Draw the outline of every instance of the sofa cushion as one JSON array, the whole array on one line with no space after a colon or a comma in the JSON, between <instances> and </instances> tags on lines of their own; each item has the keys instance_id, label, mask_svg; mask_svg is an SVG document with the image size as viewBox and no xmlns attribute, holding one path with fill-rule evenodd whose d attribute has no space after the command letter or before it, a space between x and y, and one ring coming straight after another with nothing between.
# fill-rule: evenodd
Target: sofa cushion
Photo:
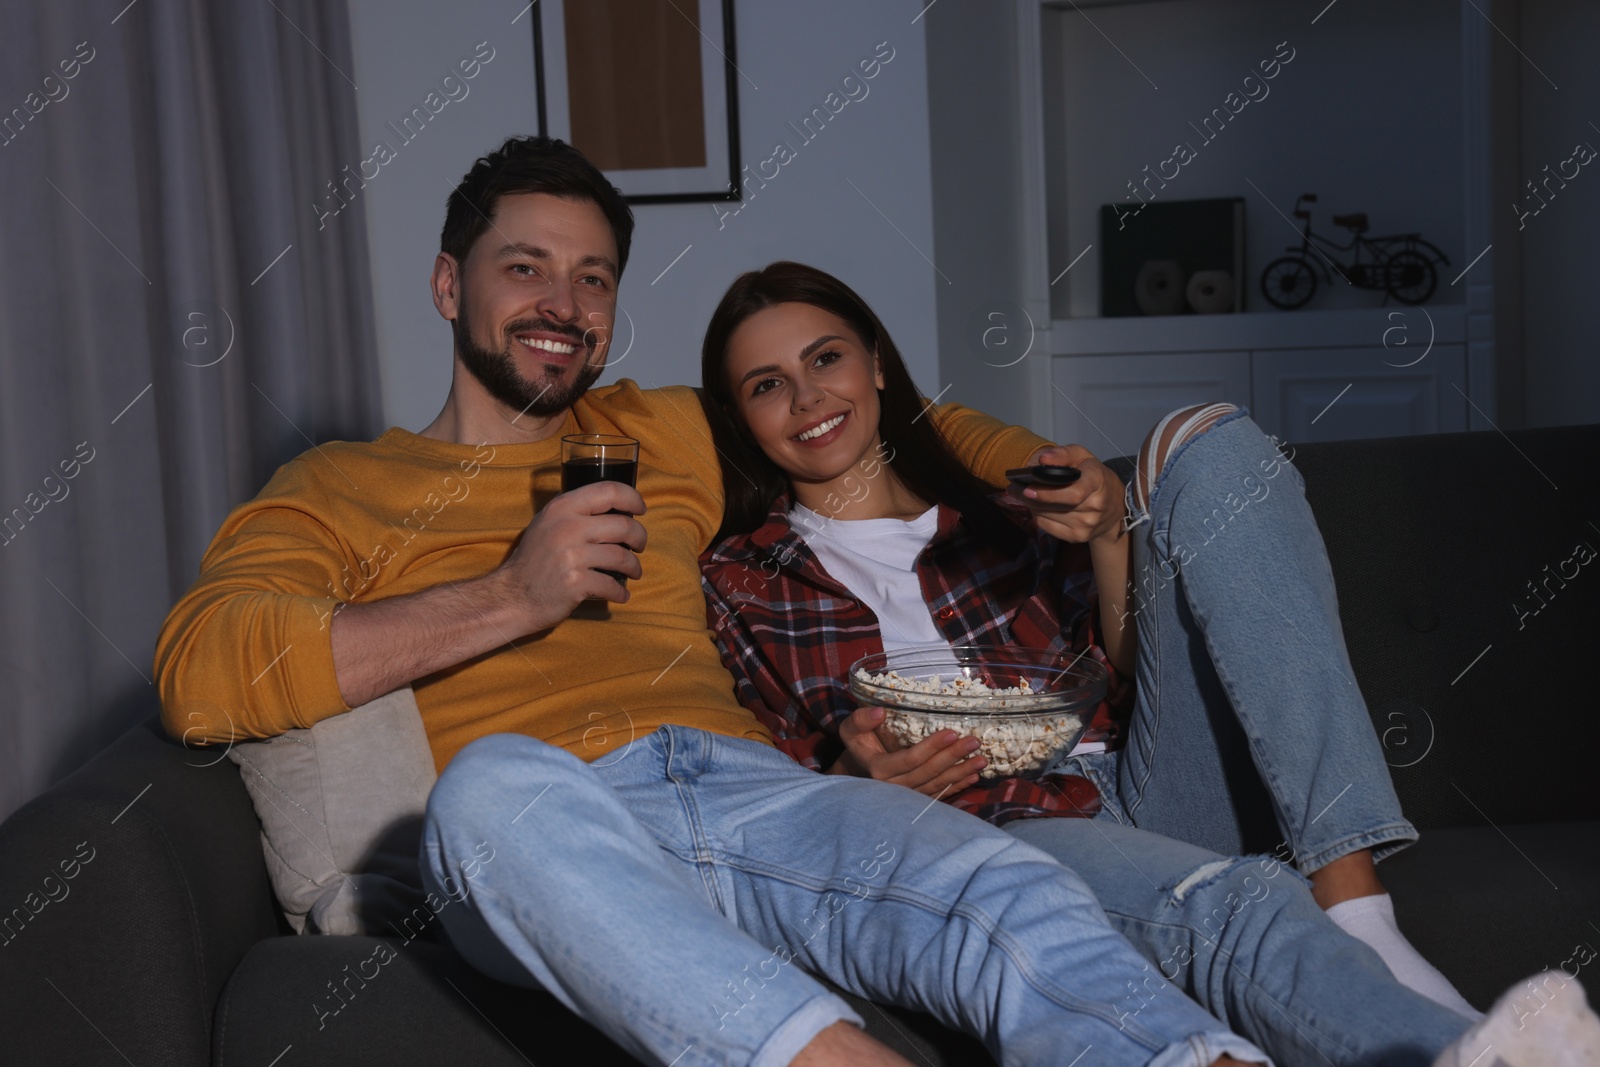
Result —
<instances>
[{"instance_id":1,"label":"sofa cushion","mask_svg":"<svg viewBox=\"0 0 1600 1067\"><path fill-rule=\"evenodd\" d=\"M1600 1004L1600 832L1600 821L1437 829L1424 831L1419 842L1382 862L1378 871L1394 897L1400 927L1423 955L1442 970L1470 1002L1485 1010L1510 984L1547 968L1576 974L1593 1004Z\"/></svg>"},{"instance_id":2,"label":"sofa cushion","mask_svg":"<svg viewBox=\"0 0 1600 1067\"><path fill-rule=\"evenodd\" d=\"M1421 828L1600 819L1600 790L1594 787L1593 758L1600 749L1600 716L1595 715L1595 653L1600 640L1600 559L1581 564L1580 543L1600 550L1600 519L1592 505L1600 496L1595 426L1526 430L1510 438L1494 432L1306 445L1294 454L1332 564L1348 651L1406 815Z\"/></svg>"},{"instance_id":3,"label":"sofa cushion","mask_svg":"<svg viewBox=\"0 0 1600 1067\"><path fill-rule=\"evenodd\" d=\"M436 943L360 936L277 938L258 943L235 971L218 1006L214 1026L215 1063L266 1063L292 1045L296 1065L470 1063L481 1067L526 1067L527 1063L583 1063L588 1067L632 1065L635 1061L598 1032L567 1011L549 995L500 984L477 973L454 952Z\"/></svg>"},{"instance_id":4,"label":"sofa cushion","mask_svg":"<svg viewBox=\"0 0 1600 1067\"><path fill-rule=\"evenodd\" d=\"M261 836L268 872L287 921L296 932L346 934L383 932L423 903L418 857L422 817L437 772L418 708L409 685L346 713L270 739L234 744L227 754L238 766L261 823Z\"/></svg>"},{"instance_id":5,"label":"sofa cushion","mask_svg":"<svg viewBox=\"0 0 1600 1067\"><path fill-rule=\"evenodd\" d=\"M511 987L480 975L451 950L439 944L390 938L346 936L311 938L280 937L258 943L231 977L214 1019L215 1063L266 1063L292 1046L292 1062L303 1067L319 1065L472 1063L477 1067L525 1067L527 1063L620 1067L637 1061L546 993ZM929 1016L874 1005L842 993L867 1024L867 1031L914 1062L932 1067L974 1067L992 1062L977 1042L943 1028Z\"/></svg>"}]
</instances>

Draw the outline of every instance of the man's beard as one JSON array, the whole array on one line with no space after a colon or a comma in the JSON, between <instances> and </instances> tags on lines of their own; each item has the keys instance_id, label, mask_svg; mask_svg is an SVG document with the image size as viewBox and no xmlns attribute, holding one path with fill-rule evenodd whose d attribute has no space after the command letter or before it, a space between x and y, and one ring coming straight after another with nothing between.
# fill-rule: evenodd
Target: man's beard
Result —
<instances>
[{"instance_id":1,"label":"man's beard","mask_svg":"<svg viewBox=\"0 0 1600 1067\"><path fill-rule=\"evenodd\" d=\"M497 400L523 414L548 418L566 411L593 385L605 368L593 360L594 352L586 334L571 326L559 324L545 318L518 320L508 324L503 348L499 352L479 346L474 342L463 299L457 317L452 323L455 347L464 365L478 382ZM518 371L512 346L521 344L512 334L537 330L569 338L578 348L583 361L577 377L569 384L561 384L561 369L545 367L537 380L529 380Z\"/></svg>"}]
</instances>

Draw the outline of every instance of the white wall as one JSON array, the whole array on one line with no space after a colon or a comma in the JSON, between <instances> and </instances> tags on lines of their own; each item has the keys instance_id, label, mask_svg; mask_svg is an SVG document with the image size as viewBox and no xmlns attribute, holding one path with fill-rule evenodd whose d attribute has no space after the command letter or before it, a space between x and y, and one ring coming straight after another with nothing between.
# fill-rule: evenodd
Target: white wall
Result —
<instances>
[{"instance_id":1,"label":"white wall","mask_svg":"<svg viewBox=\"0 0 1600 1067\"><path fill-rule=\"evenodd\" d=\"M925 15L936 245L931 254L946 277L937 284L941 381L923 384L929 396L948 387L943 400L960 402L1047 435L1049 431L1048 347L1041 329L1049 313L1042 304L1029 308L1034 287L1024 283L1027 264L1023 195L1023 134L1019 104L1017 28L1013 15L993 0L942 0Z\"/></svg>"},{"instance_id":2,"label":"white wall","mask_svg":"<svg viewBox=\"0 0 1600 1067\"><path fill-rule=\"evenodd\" d=\"M929 175L927 71L919 4L904 2L738 0L736 29L739 82L740 125L746 164L768 159L778 141L790 143L798 155L719 228L718 213L733 205L635 205L637 227L628 270L621 288L616 350L604 381L627 376L649 385L698 382L698 345L712 309L736 274L779 258L798 259L837 273L864 295L890 328L920 385L938 389L934 285L943 283L922 254L933 255L932 198ZM527 0L349 0L363 145L385 138L399 153L360 194L371 245L385 413L390 423L417 430L436 415L448 387L451 346L449 328L431 305L427 285L449 190L479 156L510 135L537 133L530 17L517 18ZM496 51L463 100L448 104L413 141L403 146L386 124L406 114L483 40ZM862 99L848 105L807 145L791 129L885 40L895 52ZM690 251L654 285L654 280L688 245ZM636 327L633 347L619 360L628 343L627 319Z\"/></svg>"},{"instance_id":3,"label":"white wall","mask_svg":"<svg viewBox=\"0 0 1600 1067\"><path fill-rule=\"evenodd\" d=\"M1564 190L1551 181L1556 194L1538 214L1521 220L1526 425L1547 426L1600 421L1600 353L1596 342L1595 287L1600 278L1596 255L1600 245L1600 159L1585 165ZM1520 181L1543 181L1546 164L1555 171L1581 141L1600 150L1600 71L1593 62L1600 35L1600 8L1590 0L1525 0L1521 7L1520 48L1540 69L1522 63ZM1494 209L1516 217L1510 204L1497 204ZM1537 201L1522 199L1526 211Z\"/></svg>"}]
</instances>

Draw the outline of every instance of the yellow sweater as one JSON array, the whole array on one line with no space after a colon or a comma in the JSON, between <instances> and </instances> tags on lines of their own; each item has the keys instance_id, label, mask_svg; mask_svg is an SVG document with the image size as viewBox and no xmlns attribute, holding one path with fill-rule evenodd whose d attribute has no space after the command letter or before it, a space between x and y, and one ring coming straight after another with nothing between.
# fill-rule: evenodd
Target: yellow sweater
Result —
<instances>
[{"instance_id":1,"label":"yellow sweater","mask_svg":"<svg viewBox=\"0 0 1600 1067\"><path fill-rule=\"evenodd\" d=\"M538 443L469 446L436 441L394 428L372 443L336 442L314 448L279 469L258 497L231 512L206 552L197 581L171 611L158 640L155 665L168 732L192 742L273 736L348 711L339 693L330 647L329 612L341 600L364 602L409 594L450 581L482 576L501 564L541 503L560 491L560 434ZM765 729L738 702L707 627L697 559L721 523L723 496L718 462L697 397L684 386L646 391L627 379L590 391L571 410L562 433L622 433L642 442L638 487L646 503L647 547L628 604L588 602L560 624L413 683L438 769L475 738L500 731L529 734L593 761L669 722L769 742ZM944 405L934 415L959 456L996 484L1046 441L956 405Z\"/></svg>"}]
</instances>

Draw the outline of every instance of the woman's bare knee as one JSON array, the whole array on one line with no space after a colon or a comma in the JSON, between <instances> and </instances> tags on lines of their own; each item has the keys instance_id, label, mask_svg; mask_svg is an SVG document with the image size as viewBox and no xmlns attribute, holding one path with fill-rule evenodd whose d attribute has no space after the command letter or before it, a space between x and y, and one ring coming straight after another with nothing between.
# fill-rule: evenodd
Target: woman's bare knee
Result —
<instances>
[{"instance_id":1,"label":"woman's bare knee","mask_svg":"<svg viewBox=\"0 0 1600 1067\"><path fill-rule=\"evenodd\" d=\"M1217 402L1178 408L1161 419L1146 436L1141 446L1135 473L1136 501L1141 511L1147 509L1150 491L1170 456L1185 442L1204 432L1226 415L1238 410L1235 406L1224 402Z\"/></svg>"}]
</instances>

